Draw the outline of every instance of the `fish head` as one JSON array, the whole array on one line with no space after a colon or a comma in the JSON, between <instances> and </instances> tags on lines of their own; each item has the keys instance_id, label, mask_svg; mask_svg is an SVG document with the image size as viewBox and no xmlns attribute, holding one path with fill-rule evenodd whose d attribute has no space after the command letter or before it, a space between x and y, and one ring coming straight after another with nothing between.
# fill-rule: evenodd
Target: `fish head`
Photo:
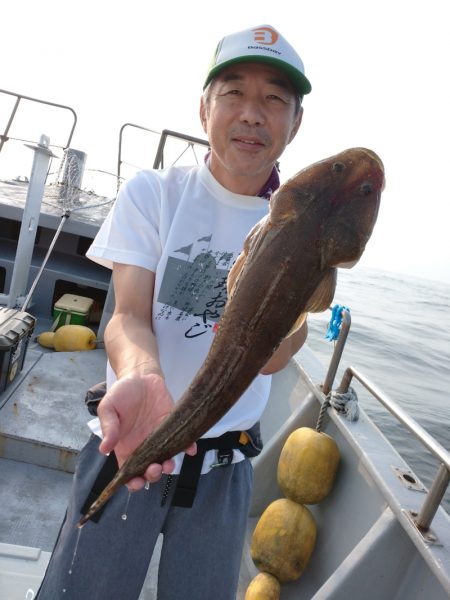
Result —
<instances>
[{"instance_id":1,"label":"fish head","mask_svg":"<svg viewBox=\"0 0 450 600\"><path fill-rule=\"evenodd\" d=\"M323 224L320 241L321 267L351 267L359 260L372 233L378 214L381 196L385 183L384 168L380 158L372 151L364 148L352 148L328 160L328 176L331 192L325 203L330 215Z\"/></svg>"},{"instance_id":2,"label":"fish head","mask_svg":"<svg viewBox=\"0 0 450 600\"><path fill-rule=\"evenodd\" d=\"M311 165L286 182L285 189L291 193L285 196L290 201L277 203L276 198L271 209L271 219L273 223L294 219L308 223L311 231L311 242L319 252L321 269L353 266L360 258L371 235L377 218L381 196L385 182L384 168L381 159L371 150L364 148L350 148L340 153Z\"/></svg>"}]
</instances>

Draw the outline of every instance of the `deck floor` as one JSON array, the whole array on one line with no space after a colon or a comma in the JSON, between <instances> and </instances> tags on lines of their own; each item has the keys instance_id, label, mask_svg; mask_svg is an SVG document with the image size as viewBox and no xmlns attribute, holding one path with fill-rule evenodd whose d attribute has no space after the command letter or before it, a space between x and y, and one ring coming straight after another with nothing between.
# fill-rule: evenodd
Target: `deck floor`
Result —
<instances>
[{"instance_id":1,"label":"deck floor","mask_svg":"<svg viewBox=\"0 0 450 600\"><path fill-rule=\"evenodd\" d=\"M64 515L72 481L72 474L56 470L6 459L0 457L0 481L2 512L2 517L0 521L0 540L5 543L38 548L50 552L53 548Z\"/></svg>"},{"instance_id":2,"label":"deck floor","mask_svg":"<svg viewBox=\"0 0 450 600\"><path fill-rule=\"evenodd\" d=\"M24 368L17 381L1 395L0 428L0 500L2 508L2 516L0 520L0 540L5 543L36 547L46 551L52 550L67 503L76 456L91 434L86 422L92 418L84 406L84 395L89 386L105 378L105 355L103 350L73 353L40 352L33 341L28 352Z\"/></svg>"}]
</instances>

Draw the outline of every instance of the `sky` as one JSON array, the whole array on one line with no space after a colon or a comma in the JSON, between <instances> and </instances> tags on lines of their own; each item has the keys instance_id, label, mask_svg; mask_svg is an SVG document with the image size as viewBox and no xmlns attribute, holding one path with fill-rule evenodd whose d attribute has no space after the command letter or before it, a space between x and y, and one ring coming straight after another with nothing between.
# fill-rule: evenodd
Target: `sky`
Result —
<instances>
[{"instance_id":1,"label":"sky","mask_svg":"<svg viewBox=\"0 0 450 600\"><path fill-rule=\"evenodd\" d=\"M199 100L206 71L218 41L226 34L268 23L280 31L301 55L313 91L304 99L304 116L300 131L281 159L281 177L283 181L306 166L352 146L370 147L382 158L386 172L386 185L376 226L360 265L450 283L450 195L449 191L450 89L448 71L450 48L446 0L377 0L296 0L229 0L225 3L206 2L202 0L159 2L136 0L79 0L73 3L50 0L12 0L1 4L0 88L73 107L79 119L71 146L88 153L88 167L115 172L120 128L126 121L159 131L165 128L204 138L198 115ZM69 122L58 113L58 118L45 114L31 119L37 135L45 132L55 144L63 145ZM0 130L4 128L11 104L0 100ZM152 154L142 160L140 166L152 166ZM2 172L3 152L0 156L0 177Z\"/></svg>"}]
</instances>

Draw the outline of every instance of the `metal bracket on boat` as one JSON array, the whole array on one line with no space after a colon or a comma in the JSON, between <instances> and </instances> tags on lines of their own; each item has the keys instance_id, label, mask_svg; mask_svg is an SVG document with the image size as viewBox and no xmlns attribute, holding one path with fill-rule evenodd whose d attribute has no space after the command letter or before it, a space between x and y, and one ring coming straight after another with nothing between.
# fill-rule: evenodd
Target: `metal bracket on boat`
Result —
<instances>
[{"instance_id":1,"label":"metal bracket on boat","mask_svg":"<svg viewBox=\"0 0 450 600\"><path fill-rule=\"evenodd\" d=\"M417 522L418 513L414 511L410 510L402 510L403 514L407 516L410 522L415 528L416 530L421 536L426 543L435 545L439 545L439 540L435 533L430 528L425 530L420 527Z\"/></svg>"},{"instance_id":2,"label":"metal bracket on boat","mask_svg":"<svg viewBox=\"0 0 450 600\"><path fill-rule=\"evenodd\" d=\"M401 467L397 467L391 466L396 476L402 484L408 489L421 492L427 492L427 490L423 484L419 481L413 472L407 469Z\"/></svg>"},{"instance_id":3,"label":"metal bracket on boat","mask_svg":"<svg viewBox=\"0 0 450 600\"><path fill-rule=\"evenodd\" d=\"M50 148L50 141L49 137L44 134L42 134L38 143L36 144L28 144L27 142L24 146L38 153L40 153L50 158L57 158Z\"/></svg>"}]
</instances>

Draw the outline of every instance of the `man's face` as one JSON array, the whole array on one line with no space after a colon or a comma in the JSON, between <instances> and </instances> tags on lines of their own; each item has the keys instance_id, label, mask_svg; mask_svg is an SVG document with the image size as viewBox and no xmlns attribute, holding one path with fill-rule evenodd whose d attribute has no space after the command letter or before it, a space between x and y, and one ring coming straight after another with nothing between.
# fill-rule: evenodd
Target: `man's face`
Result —
<instances>
[{"instance_id":1,"label":"man's face","mask_svg":"<svg viewBox=\"0 0 450 600\"><path fill-rule=\"evenodd\" d=\"M296 99L295 92L286 76L276 69L261 63L254 62L234 65L223 70L212 82L207 102L202 98L200 113L202 124L211 145L211 171L217 180L225 187L236 193L249 194L257 194L268 178L275 163L296 133L301 123L302 109L296 114Z\"/></svg>"}]
</instances>

